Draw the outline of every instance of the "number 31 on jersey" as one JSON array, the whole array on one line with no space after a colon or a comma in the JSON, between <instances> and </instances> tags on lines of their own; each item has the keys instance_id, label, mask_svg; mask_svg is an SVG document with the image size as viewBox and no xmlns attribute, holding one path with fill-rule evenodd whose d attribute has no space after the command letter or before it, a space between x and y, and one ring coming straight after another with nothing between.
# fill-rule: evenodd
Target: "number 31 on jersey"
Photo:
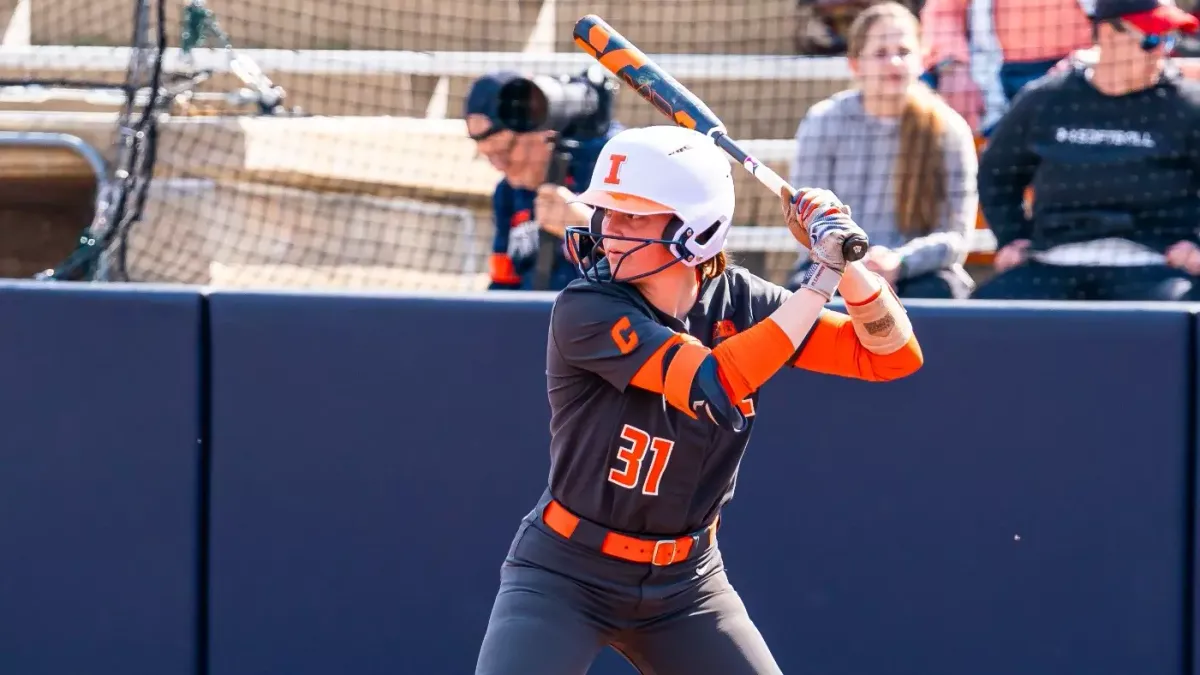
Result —
<instances>
[{"instance_id":1,"label":"number 31 on jersey","mask_svg":"<svg viewBox=\"0 0 1200 675\"><path fill-rule=\"evenodd\" d=\"M642 494L657 496L663 475L668 465L675 442L665 438L653 437L645 431L629 424L625 424L619 436L625 443L619 446L616 455L617 465L608 471L608 481L627 489L637 489L640 481ZM755 416L754 401L748 397L738 407L746 417ZM642 483L643 468L646 464L647 455L650 455L648 469Z\"/></svg>"},{"instance_id":2,"label":"number 31 on jersey","mask_svg":"<svg viewBox=\"0 0 1200 675\"><path fill-rule=\"evenodd\" d=\"M657 495L663 473L666 470L675 442L664 438L654 437L641 429L625 423L619 437L629 444L619 446L617 453L618 466L609 470L608 481L627 489L637 489L647 454L651 454L649 466L641 491L647 495Z\"/></svg>"}]
</instances>

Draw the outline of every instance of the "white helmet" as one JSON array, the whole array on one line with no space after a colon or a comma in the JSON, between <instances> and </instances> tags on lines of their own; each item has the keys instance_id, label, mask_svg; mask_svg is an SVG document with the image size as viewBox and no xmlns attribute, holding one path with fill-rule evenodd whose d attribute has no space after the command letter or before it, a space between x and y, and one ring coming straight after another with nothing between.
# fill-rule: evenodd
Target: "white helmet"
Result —
<instances>
[{"instance_id":1,"label":"white helmet","mask_svg":"<svg viewBox=\"0 0 1200 675\"><path fill-rule=\"evenodd\" d=\"M602 149L587 189L574 200L597 208L636 215L671 214L675 216L660 239L620 238L650 243L663 243L685 265L693 267L713 258L722 250L732 219L735 203L731 161L708 137L694 130L668 124L623 130L608 140ZM576 232L598 243L605 237L600 230L601 217L594 217L590 228L578 228Z\"/></svg>"}]
</instances>

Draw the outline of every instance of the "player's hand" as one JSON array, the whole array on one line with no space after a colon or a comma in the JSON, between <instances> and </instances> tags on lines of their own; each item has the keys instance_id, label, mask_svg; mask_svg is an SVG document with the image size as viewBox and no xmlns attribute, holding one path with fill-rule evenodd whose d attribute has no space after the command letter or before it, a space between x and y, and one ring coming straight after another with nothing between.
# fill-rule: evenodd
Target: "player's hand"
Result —
<instances>
[{"instance_id":1,"label":"player's hand","mask_svg":"<svg viewBox=\"0 0 1200 675\"><path fill-rule=\"evenodd\" d=\"M810 230L811 220L825 211L842 211L849 215L849 207L841 203L831 191L812 188L802 188L793 193L786 187L781 190L781 204L786 223L793 237L804 246L810 247Z\"/></svg>"},{"instance_id":2,"label":"player's hand","mask_svg":"<svg viewBox=\"0 0 1200 675\"><path fill-rule=\"evenodd\" d=\"M831 191L817 188L801 188L788 200L787 211L788 226L795 238L803 243L807 238L812 259L840 272L844 269L846 262L842 252L843 245L848 238L855 236L867 239L866 233L850 218L850 207L842 203Z\"/></svg>"}]
</instances>

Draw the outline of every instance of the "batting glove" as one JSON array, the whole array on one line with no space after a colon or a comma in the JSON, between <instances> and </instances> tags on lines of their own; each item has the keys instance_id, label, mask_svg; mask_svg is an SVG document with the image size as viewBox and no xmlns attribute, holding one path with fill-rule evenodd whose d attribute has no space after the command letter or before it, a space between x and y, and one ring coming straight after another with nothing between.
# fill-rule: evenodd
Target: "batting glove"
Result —
<instances>
[{"instance_id":1,"label":"batting glove","mask_svg":"<svg viewBox=\"0 0 1200 675\"><path fill-rule=\"evenodd\" d=\"M818 293L827 299L831 299L839 284L846 264L842 250L845 240L856 235L866 238L865 232L850 218L850 207L844 204L829 190L813 188L802 188L791 198L791 207L788 215L789 225L793 230L800 229L806 234L810 244L810 257L812 261L803 274L799 286Z\"/></svg>"},{"instance_id":2,"label":"batting glove","mask_svg":"<svg viewBox=\"0 0 1200 675\"><path fill-rule=\"evenodd\" d=\"M827 213L812 220L807 226L811 243L811 258L842 273L846 264L842 247L848 239L855 236L867 239L866 233L846 214L839 211Z\"/></svg>"},{"instance_id":3,"label":"batting glove","mask_svg":"<svg viewBox=\"0 0 1200 675\"><path fill-rule=\"evenodd\" d=\"M799 188L792 197L792 205L796 215L802 223L806 225L814 218L836 212L841 212L848 216L851 214L849 206L841 202L831 190L817 188Z\"/></svg>"}]
</instances>

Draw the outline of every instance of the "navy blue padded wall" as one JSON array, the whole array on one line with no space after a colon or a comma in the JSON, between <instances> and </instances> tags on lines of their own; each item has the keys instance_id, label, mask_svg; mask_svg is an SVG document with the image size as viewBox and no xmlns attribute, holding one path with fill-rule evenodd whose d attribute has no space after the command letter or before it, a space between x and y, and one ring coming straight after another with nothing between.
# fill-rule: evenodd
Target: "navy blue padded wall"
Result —
<instances>
[{"instance_id":1,"label":"navy blue padded wall","mask_svg":"<svg viewBox=\"0 0 1200 675\"><path fill-rule=\"evenodd\" d=\"M909 303L928 362L921 373L897 383L867 384L808 373L781 374L763 391L762 417L721 535L731 576L778 655L784 671L844 675L878 672L893 675L1053 675L1057 673L1175 675L1183 669L1188 456L1192 317L1178 308L1121 309L1106 307Z\"/></svg>"},{"instance_id":2,"label":"navy blue padded wall","mask_svg":"<svg viewBox=\"0 0 1200 675\"><path fill-rule=\"evenodd\" d=\"M540 497L548 471L548 427L544 359L549 303L530 294L398 299L394 298L216 293L211 296L214 371L211 608L211 675L278 674L471 673L499 579L499 568L519 522ZM611 672L619 661L609 653L593 672Z\"/></svg>"},{"instance_id":3,"label":"navy blue padded wall","mask_svg":"<svg viewBox=\"0 0 1200 675\"><path fill-rule=\"evenodd\" d=\"M721 536L731 573L786 672L940 674L1182 672L1183 611L1191 328L1187 313L1060 307L1053 312L979 304L970 307L916 306L912 311L929 359L925 370L908 381L876 386L803 373L785 373L767 386L757 432ZM497 570L516 524L544 485L547 441L544 364L547 304L530 296L399 298L217 293L212 296L214 419L211 674L470 672L498 579Z\"/></svg>"},{"instance_id":4,"label":"navy blue padded wall","mask_svg":"<svg viewBox=\"0 0 1200 675\"><path fill-rule=\"evenodd\" d=\"M198 499L201 297L194 291L106 285L88 286L2 282L0 286L0 451L0 672L16 675L158 675L195 673L197 655Z\"/></svg>"}]
</instances>

